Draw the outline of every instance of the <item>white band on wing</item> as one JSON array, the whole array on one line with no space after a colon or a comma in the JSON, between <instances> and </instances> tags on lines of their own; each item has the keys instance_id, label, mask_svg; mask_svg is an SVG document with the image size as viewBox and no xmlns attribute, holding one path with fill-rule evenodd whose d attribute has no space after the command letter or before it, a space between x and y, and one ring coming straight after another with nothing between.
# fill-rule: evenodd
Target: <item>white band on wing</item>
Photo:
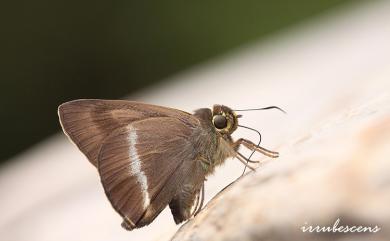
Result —
<instances>
[{"instance_id":1,"label":"white band on wing","mask_svg":"<svg viewBox=\"0 0 390 241\"><path fill-rule=\"evenodd\" d=\"M129 134L128 138L129 144L129 153L131 162L130 163L130 171L131 175L133 175L137 178L137 182L140 184L140 188L143 196L144 201L143 206L145 210L148 207L150 203L150 199L148 191L148 185L147 178L145 174L141 169L141 161L138 155L136 147L137 139L137 135L136 130L131 124L129 127Z\"/></svg>"}]
</instances>

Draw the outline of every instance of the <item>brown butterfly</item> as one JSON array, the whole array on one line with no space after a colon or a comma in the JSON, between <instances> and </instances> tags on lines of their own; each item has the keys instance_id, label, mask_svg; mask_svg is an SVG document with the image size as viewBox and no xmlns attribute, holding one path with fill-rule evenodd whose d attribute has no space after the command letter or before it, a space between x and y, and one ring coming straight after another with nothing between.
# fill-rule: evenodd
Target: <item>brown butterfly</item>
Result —
<instances>
[{"instance_id":1,"label":"brown butterfly","mask_svg":"<svg viewBox=\"0 0 390 241\"><path fill-rule=\"evenodd\" d=\"M238 128L238 115L231 108L221 105L214 105L212 110L207 108L198 109L193 114L170 108L136 102L119 100L107 100L85 99L67 102L59 106L58 111L60 122L64 132L98 170L106 194L113 207L123 218L122 226L128 230L142 227L151 223L162 210L169 204L174 220L178 224L197 214L202 209L204 194L204 182L207 176L213 173L216 166L221 165L228 157L235 157L249 167L248 162L252 162L237 151L241 145L273 158L278 157L278 153L265 149L245 139L233 141L231 134ZM260 109L280 108L274 106Z\"/></svg>"}]
</instances>

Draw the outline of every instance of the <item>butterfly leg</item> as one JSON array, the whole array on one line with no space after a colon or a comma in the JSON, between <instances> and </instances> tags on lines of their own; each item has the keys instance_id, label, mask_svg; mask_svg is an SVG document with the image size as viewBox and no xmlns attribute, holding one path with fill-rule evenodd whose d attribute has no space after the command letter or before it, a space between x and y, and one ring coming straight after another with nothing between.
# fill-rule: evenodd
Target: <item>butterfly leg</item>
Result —
<instances>
[{"instance_id":1,"label":"butterfly leg","mask_svg":"<svg viewBox=\"0 0 390 241\"><path fill-rule=\"evenodd\" d=\"M252 170L256 170L254 168L249 165L248 165L247 161L248 163L248 159L245 158L241 153L237 152L236 153L236 158L241 162L247 167Z\"/></svg>"},{"instance_id":2,"label":"butterfly leg","mask_svg":"<svg viewBox=\"0 0 390 241\"><path fill-rule=\"evenodd\" d=\"M279 154L278 152L271 151L265 148L261 147L246 139L240 138L240 139L235 142L234 142L233 146L236 147L237 147L240 145L242 145L246 147L250 150L252 151L256 151L262 153L262 154L272 158L276 158L280 155Z\"/></svg>"},{"instance_id":3,"label":"butterfly leg","mask_svg":"<svg viewBox=\"0 0 390 241\"><path fill-rule=\"evenodd\" d=\"M201 188L201 191L198 193L197 198L197 199L194 210L191 215L196 216L201 210L203 206L204 198L204 182ZM199 201L200 198L200 203Z\"/></svg>"}]
</instances>

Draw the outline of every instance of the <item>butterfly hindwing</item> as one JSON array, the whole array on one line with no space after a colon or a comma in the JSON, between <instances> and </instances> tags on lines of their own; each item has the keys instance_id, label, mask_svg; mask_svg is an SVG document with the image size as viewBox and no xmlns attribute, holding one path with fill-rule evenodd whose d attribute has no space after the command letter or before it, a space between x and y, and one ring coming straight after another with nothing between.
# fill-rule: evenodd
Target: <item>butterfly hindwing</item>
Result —
<instances>
[{"instance_id":1,"label":"butterfly hindwing","mask_svg":"<svg viewBox=\"0 0 390 241\"><path fill-rule=\"evenodd\" d=\"M187 177L182 186L180 191L174 197L169 204L175 223L178 224L186 220L192 216L192 215L197 213L203 204L204 193L201 192L203 187L204 175L200 172L197 173L201 175L197 175L195 174L187 176Z\"/></svg>"},{"instance_id":2,"label":"butterfly hindwing","mask_svg":"<svg viewBox=\"0 0 390 241\"><path fill-rule=\"evenodd\" d=\"M182 191L188 181L199 177L203 184L204 174L201 164L197 161L197 153L193 143L190 138L199 126L198 120L194 118L154 117L132 122L113 131L103 142L98 157L98 170L107 196L115 210L123 217L128 229L141 227L150 223L172 200L176 195Z\"/></svg>"}]
</instances>

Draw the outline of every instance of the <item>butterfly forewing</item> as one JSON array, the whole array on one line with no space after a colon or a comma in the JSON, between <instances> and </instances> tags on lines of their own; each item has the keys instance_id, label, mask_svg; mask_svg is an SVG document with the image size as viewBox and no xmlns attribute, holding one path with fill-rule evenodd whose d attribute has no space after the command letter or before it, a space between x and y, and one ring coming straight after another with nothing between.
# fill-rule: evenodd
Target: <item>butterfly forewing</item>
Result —
<instances>
[{"instance_id":1,"label":"butterfly forewing","mask_svg":"<svg viewBox=\"0 0 390 241\"><path fill-rule=\"evenodd\" d=\"M152 117L167 117L182 118L182 116L191 116L188 113L169 108L135 102L118 100L101 100L88 99L84 100L76 100L65 103L59 106L58 111L61 125L64 131L67 135L87 157L94 166L97 166L97 157L103 141L110 133L119 128L127 125L135 121L145 119Z\"/></svg>"}]
</instances>

